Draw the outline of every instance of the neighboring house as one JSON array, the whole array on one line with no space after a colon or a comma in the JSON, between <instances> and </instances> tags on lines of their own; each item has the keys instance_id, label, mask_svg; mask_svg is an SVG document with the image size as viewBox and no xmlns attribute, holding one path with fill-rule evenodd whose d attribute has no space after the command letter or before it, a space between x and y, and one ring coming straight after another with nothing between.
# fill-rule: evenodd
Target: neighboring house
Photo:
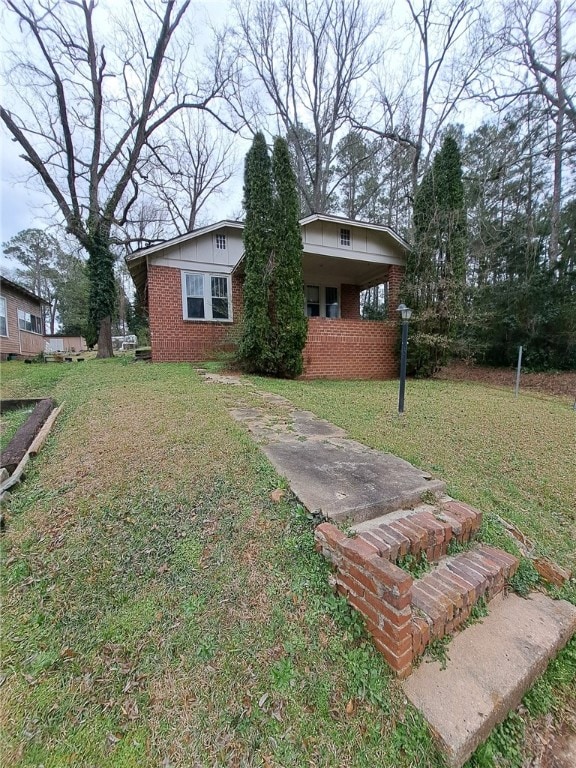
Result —
<instances>
[{"instance_id":1,"label":"neighboring house","mask_svg":"<svg viewBox=\"0 0 576 768\"><path fill-rule=\"evenodd\" d=\"M88 349L85 339L79 335L49 334L45 334L45 352L52 353L68 352L75 353L82 352Z\"/></svg>"},{"instance_id":2,"label":"neighboring house","mask_svg":"<svg viewBox=\"0 0 576 768\"><path fill-rule=\"evenodd\" d=\"M408 244L388 227L315 213L301 220L305 298L303 309L309 319L307 342L303 352L305 377L346 378L393 378L398 372L396 350L398 294L406 263ZM153 361L200 361L214 358L221 351L230 347L241 317L244 268L242 234L243 224L235 221L222 221L173 239L135 251L126 260L138 293L148 307ZM383 283L388 283L388 304L392 311L386 321L371 321L360 319L360 291Z\"/></svg>"},{"instance_id":3,"label":"neighboring house","mask_svg":"<svg viewBox=\"0 0 576 768\"><path fill-rule=\"evenodd\" d=\"M0 359L5 359L9 356L22 357L33 357L43 352L45 344L43 336L44 332L43 305L48 303L27 289L8 279L0 277Z\"/></svg>"}]
</instances>

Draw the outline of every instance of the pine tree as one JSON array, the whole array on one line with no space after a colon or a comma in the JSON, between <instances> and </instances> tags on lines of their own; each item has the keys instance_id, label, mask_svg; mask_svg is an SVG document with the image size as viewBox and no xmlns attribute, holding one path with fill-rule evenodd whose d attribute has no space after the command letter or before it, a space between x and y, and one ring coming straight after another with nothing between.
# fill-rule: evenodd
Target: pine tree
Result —
<instances>
[{"instance_id":1,"label":"pine tree","mask_svg":"<svg viewBox=\"0 0 576 768\"><path fill-rule=\"evenodd\" d=\"M403 299L414 311L415 332L412 336L409 357L409 366L412 372L422 375L430 375L445 363L453 347L462 323L465 285L467 229L460 153L455 138L447 135L431 167L425 174L417 191L414 203L415 244L408 259Z\"/></svg>"},{"instance_id":2,"label":"pine tree","mask_svg":"<svg viewBox=\"0 0 576 768\"><path fill-rule=\"evenodd\" d=\"M244 206L246 214L243 236L245 260L245 276L243 292L243 327L238 352L239 361L247 371L255 373L272 373L274 369L274 358L272 346L272 329L269 308L272 259L273 205L271 165L264 135L260 132L255 135L252 146L246 156L244 180Z\"/></svg>"},{"instance_id":3,"label":"pine tree","mask_svg":"<svg viewBox=\"0 0 576 768\"><path fill-rule=\"evenodd\" d=\"M303 311L304 299L302 268L302 242L299 221L299 201L295 176L291 166L288 144L283 138L276 138L274 145L272 160L273 179L275 189L274 212L274 254L272 288L274 310L272 319L276 366L276 375L292 378L301 374L303 366L302 353L305 344L307 332L307 321Z\"/></svg>"}]
</instances>

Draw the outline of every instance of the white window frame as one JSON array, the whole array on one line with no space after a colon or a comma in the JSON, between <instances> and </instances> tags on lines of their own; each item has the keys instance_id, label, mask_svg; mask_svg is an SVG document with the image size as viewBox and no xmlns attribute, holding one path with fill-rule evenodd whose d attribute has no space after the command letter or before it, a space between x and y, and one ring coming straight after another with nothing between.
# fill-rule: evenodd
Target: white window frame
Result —
<instances>
[{"instance_id":1,"label":"white window frame","mask_svg":"<svg viewBox=\"0 0 576 768\"><path fill-rule=\"evenodd\" d=\"M18 322L18 326L19 330L24 332L31 333L38 335L43 335L43 326L42 317L26 311L19 309L17 310ZM40 331L33 330L32 327L27 328L26 325L29 321L31 327L32 325L32 317L35 317L39 322ZM22 322L24 325L22 328Z\"/></svg>"},{"instance_id":2,"label":"white window frame","mask_svg":"<svg viewBox=\"0 0 576 768\"><path fill-rule=\"evenodd\" d=\"M6 333L5 334L0 332L0 336L5 338L9 338L8 326L7 305L7 301L4 296L0 296L0 316L4 318L5 323Z\"/></svg>"},{"instance_id":3,"label":"white window frame","mask_svg":"<svg viewBox=\"0 0 576 768\"><path fill-rule=\"evenodd\" d=\"M217 250L227 250L227 238L225 233L217 233L215 236L215 246Z\"/></svg>"},{"instance_id":4,"label":"white window frame","mask_svg":"<svg viewBox=\"0 0 576 768\"><path fill-rule=\"evenodd\" d=\"M187 322L208 322L229 323L233 323L233 314L231 282L231 276L227 274L217 273L211 273L187 270L182 270L181 275L183 320ZM204 318L192 318L188 317L188 297L186 287L186 275L199 276L203 278ZM227 282L227 291L229 316L227 319L221 318L212 318L212 312L211 278L225 278Z\"/></svg>"},{"instance_id":5,"label":"white window frame","mask_svg":"<svg viewBox=\"0 0 576 768\"><path fill-rule=\"evenodd\" d=\"M342 247L351 248L352 244L352 233L351 228L347 227L341 227L339 235L339 245ZM344 242L344 233L347 233L346 237L349 242Z\"/></svg>"},{"instance_id":6,"label":"white window frame","mask_svg":"<svg viewBox=\"0 0 576 768\"><path fill-rule=\"evenodd\" d=\"M305 284L305 295L304 312L308 318L307 307L308 303L306 291L306 288L311 287L318 287L320 294L320 305L319 309L320 313L317 317L327 319L337 319L341 318L341 289L340 285L314 283L310 282ZM335 288L337 292L338 312L336 318L327 318L326 313L326 288Z\"/></svg>"}]
</instances>

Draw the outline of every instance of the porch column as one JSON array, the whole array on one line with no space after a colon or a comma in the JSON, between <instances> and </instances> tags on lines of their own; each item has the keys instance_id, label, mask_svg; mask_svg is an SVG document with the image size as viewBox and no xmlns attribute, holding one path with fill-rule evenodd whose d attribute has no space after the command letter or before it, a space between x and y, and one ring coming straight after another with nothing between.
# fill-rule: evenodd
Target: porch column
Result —
<instances>
[{"instance_id":1,"label":"porch column","mask_svg":"<svg viewBox=\"0 0 576 768\"><path fill-rule=\"evenodd\" d=\"M388 272L388 305L389 309L388 314L388 320L392 320L396 319L395 311L400 302L400 290L402 282L404 278L405 268L397 265L390 265Z\"/></svg>"},{"instance_id":2,"label":"porch column","mask_svg":"<svg viewBox=\"0 0 576 768\"><path fill-rule=\"evenodd\" d=\"M345 284L341 284L341 310L340 314L342 319L360 319L360 289L358 285Z\"/></svg>"}]
</instances>

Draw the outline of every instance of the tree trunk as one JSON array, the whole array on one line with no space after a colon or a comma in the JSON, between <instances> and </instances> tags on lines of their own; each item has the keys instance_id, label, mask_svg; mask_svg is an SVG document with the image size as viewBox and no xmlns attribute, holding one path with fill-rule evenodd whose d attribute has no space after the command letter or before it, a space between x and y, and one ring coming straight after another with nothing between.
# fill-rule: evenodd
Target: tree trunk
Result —
<instances>
[{"instance_id":1,"label":"tree trunk","mask_svg":"<svg viewBox=\"0 0 576 768\"><path fill-rule=\"evenodd\" d=\"M111 328L111 317L107 316L100 321L98 340L98 347L97 358L110 358L114 356L112 343Z\"/></svg>"},{"instance_id":2,"label":"tree trunk","mask_svg":"<svg viewBox=\"0 0 576 768\"><path fill-rule=\"evenodd\" d=\"M98 358L104 358L113 357L113 352L111 335L112 317L116 311L116 283L114 269L115 258L110 247L110 228L105 224L101 224L95 228L94 233L86 247L89 253L88 270L90 281L90 297L89 320L98 331Z\"/></svg>"},{"instance_id":3,"label":"tree trunk","mask_svg":"<svg viewBox=\"0 0 576 768\"><path fill-rule=\"evenodd\" d=\"M555 32L556 54L555 67L556 93L558 100L558 108L555 128L554 151L554 171L549 254L550 264L553 268L557 268L560 252L559 244L562 189L563 127L565 107L564 91L561 83L562 73L562 41L561 8L560 0L556 0L555 7Z\"/></svg>"}]
</instances>

